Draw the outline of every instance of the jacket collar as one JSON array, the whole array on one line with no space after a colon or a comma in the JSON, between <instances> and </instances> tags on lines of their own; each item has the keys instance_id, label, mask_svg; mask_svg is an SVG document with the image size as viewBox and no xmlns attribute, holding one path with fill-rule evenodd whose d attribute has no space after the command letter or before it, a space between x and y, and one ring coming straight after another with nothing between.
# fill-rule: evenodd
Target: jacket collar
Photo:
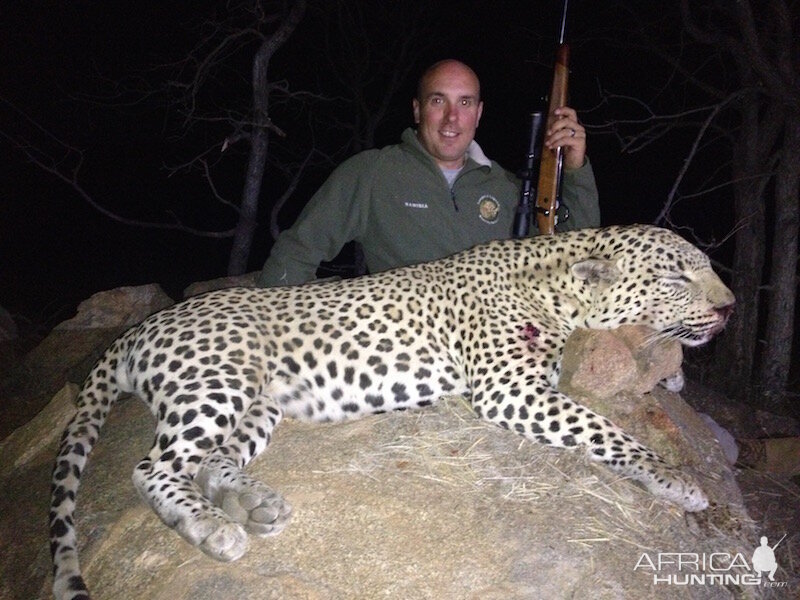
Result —
<instances>
[{"instance_id":1,"label":"jacket collar","mask_svg":"<svg viewBox=\"0 0 800 600\"><path fill-rule=\"evenodd\" d=\"M473 140L468 147L466 152L467 158L472 160L481 166L485 166L491 168L492 164L491 160L485 155L482 149L474 139Z\"/></svg>"},{"instance_id":2,"label":"jacket collar","mask_svg":"<svg viewBox=\"0 0 800 600\"><path fill-rule=\"evenodd\" d=\"M477 142L473 139L467 148L466 153L467 159L475 162L478 166L492 168L492 162L485 154ZM409 127L403 133L401 137L402 142L408 144L423 154L429 159L432 160L431 156L419 141L414 128Z\"/></svg>"}]
</instances>

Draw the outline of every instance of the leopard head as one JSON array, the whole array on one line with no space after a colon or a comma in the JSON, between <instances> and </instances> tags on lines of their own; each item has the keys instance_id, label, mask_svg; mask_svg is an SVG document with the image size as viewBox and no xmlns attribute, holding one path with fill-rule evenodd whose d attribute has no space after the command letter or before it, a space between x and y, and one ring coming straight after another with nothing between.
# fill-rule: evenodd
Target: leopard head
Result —
<instances>
[{"instance_id":1,"label":"leopard head","mask_svg":"<svg viewBox=\"0 0 800 600\"><path fill-rule=\"evenodd\" d=\"M697 346L706 343L723 329L733 311L735 299L733 294L712 269L709 258L700 250L673 232L652 226L638 225L598 230L596 243L589 257L572 262L570 269L573 277L591 290L591 298L585 320L585 327L608 329L624 324L642 324L656 330L660 337L675 339L688 346Z\"/></svg>"}]
</instances>

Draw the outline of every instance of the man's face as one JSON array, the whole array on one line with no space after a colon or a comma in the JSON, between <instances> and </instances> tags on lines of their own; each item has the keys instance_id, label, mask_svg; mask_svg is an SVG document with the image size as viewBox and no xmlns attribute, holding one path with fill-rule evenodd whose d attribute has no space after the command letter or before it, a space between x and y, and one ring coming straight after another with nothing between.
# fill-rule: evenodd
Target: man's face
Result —
<instances>
[{"instance_id":1,"label":"man's face","mask_svg":"<svg viewBox=\"0 0 800 600\"><path fill-rule=\"evenodd\" d=\"M421 84L419 96L412 101L415 121L418 125L417 132L418 138L423 146L434 158L441 168L460 168L464 163L465 152L474 137L483 110L478 79L474 73L463 64L455 62L446 62L436 68L425 76Z\"/></svg>"}]
</instances>

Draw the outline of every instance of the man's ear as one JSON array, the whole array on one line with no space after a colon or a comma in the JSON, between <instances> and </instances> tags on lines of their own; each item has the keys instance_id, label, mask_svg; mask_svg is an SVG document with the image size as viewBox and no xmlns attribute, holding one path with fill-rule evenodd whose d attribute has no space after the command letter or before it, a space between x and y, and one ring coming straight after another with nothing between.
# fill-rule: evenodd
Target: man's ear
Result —
<instances>
[{"instance_id":1,"label":"man's ear","mask_svg":"<svg viewBox=\"0 0 800 600\"><path fill-rule=\"evenodd\" d=\"M622 274L614 261L598 259L587 259L577 262L571 266L571 272L576 278L587 282L593 286L603 283L608 284L616 282Z\"/></svg>"}]
</instances>

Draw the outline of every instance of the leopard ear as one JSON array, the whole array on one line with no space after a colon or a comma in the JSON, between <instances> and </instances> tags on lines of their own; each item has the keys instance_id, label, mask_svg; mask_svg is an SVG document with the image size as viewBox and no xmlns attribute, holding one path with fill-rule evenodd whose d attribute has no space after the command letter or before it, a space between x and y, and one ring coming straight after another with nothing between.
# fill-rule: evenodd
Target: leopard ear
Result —
<instances>
[{"instance_id":1,"label":"leopard ear","mask_svg":"<svg viewBox=\"0 0 800 600\"><path fill-rule=\"evenodd\" d=\"M621 273L615 261L604 260L600 259L587 259L577 262L571 266L571 272L576 278L587 282L591 285L595 286L602 283L608 284L613 283L619 279Z\"/></svg>"}]
</instances>

